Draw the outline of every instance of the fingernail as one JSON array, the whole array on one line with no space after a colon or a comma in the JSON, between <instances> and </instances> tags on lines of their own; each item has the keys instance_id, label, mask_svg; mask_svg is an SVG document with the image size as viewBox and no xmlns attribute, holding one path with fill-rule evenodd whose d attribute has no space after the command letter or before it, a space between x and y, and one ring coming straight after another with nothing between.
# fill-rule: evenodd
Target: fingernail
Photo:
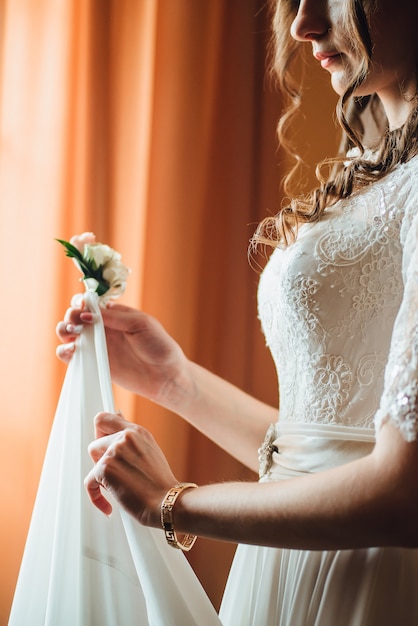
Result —
<instances>
[{"instance_id":1,"label":"fingernail","mask_svg":"<svg viewBox=\"0 0 418 626\"><path fill-rule=\"evenodd\" d=\"M74 352L76 346L75 342L70 342L63 347L63 353L67 353L69 354L73 352Z\"/></svg>"},{"instance_id":2,"label":"fingernail","mask_svg":"<svg viewBox=\"0 0 418 626\"><path fill-rule=\"evenodd\" d=\"M76 308L81 308L83 305L83 294L76 294L72 297L71 302L71 306L75 307Z\"/></svg>"},{"instance_id":3,"label":"fingernail","mask_svg":"<svg viewBox=\"0 0 418 626\"><path fill-rule=\"evenodd\" d=\"M96 316L90 312L86 311L80 314L80 319L84 322L88 323L92 323L96 321Z\"/></svg>"},{"instance_id":4,"label":"fingernail","mask_svg":"<svg viewBox=\"0 0 418 626\"><path fill-rule=\"evenodd\" d=\"M83 329L83 325L80 325L68 324L66 328L66 331L71 334L81 334L81 333Z\"/></svg>"}]
</instances>

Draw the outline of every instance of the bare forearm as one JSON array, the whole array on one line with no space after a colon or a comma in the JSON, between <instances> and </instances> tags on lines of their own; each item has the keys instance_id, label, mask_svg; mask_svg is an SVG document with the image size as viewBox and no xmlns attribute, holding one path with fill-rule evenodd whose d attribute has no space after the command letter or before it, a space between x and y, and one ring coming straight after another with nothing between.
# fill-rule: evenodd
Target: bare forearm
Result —
<instances>
[{"instance_id":1,"label":"bare forearm","mask_svg":"<svg viewBox=\"0 0 418 626\"><path fill-rule=\"evenodd\" d=\"M253 470L257 470L257 450L264 438L268 424L277 421L277 410L252 397L238 388L188 359L181 348L170 336L156 319L140 311L121 305L112 305L102 312L106 333L107 343L113 381L127 389L177 413L228 452ZM71 320L72 324L92 322L91 313L73 311ZM75 336L68 331L68 324L62 323L59 334L62 341L73 341Z\"/></svg>"},{"instance_id":2,"label":"bare forearm","mask_svg":"<svg viewBox=\"0 0 418 626\"><path fill-rule=\"evenodd\" d=\"M257 472L258 464L257 451L263 440L269 424L277 421L277 409L262 402L244 392L235 386L196 364L190 361L186 380L182 385L178 385L176 393L171 395L170 408L175 411L208 437L249 468Z\"/></svg>"},{"instance_id":3,"label":"bare forearm","mask_svg":"<svg viewBox=\"0 0 418 626\"><path fill-rule=\"evenodd\" d=\"M405 481L404 469L395 463L382 464L378 453L337 468L313 475L274 483L228 483L203 487L185 492L175 507L175 525L179 530L211 538L235 542L300 549L340 549L390 545L418 546L418 490L413 477L409 475L409 484Z\"/></svg>"},{"instance_id":4,"label":"bare forearm","mask_svg":"<svg viewBox=\"0 0 418 626\"><path fill-rule=\"evenodd\" d=\"M381 505L377 508L372 496L367 497L367 482L359 485L358 477L355 473L349 478L339 470L332 470L327 473L275 483L228 483L203 487L184 494L176 511L175 524L179 530L215 539L242 543L299 549L341 549L380 545L390 545L402 542L409 543L408 539L401 530L397 513L393 508ZM341 484L341 478L346 483L343 490ZM358 498L356 502L352 500L353 494Z\"/></svg>"},{"instance_id":5,"label":"bare forearm","mask_svg":"<svg viewBox=\"0 0 418 626\"><path fill-rule=\"evenodd\" d=\"M418 441L406 442L395 426L384 424L372 453L360 459L332 469L303 477L267 483L227 483L200 487L182 492L174 507L174 526L177 531L233 542L311 550L356 548L370 546L395 546L418 547ZM95 464L86 479L87 490L94 504L107 515L112 509L100 488L104 487L115 495L120 504L141 523L160 528L161 506L167 493L177 481L164 455L149 431L138 425L127 422L119 415L101 413L96 418L97 439L90 445L89 452Z\"/></svg>"}]
</instances>

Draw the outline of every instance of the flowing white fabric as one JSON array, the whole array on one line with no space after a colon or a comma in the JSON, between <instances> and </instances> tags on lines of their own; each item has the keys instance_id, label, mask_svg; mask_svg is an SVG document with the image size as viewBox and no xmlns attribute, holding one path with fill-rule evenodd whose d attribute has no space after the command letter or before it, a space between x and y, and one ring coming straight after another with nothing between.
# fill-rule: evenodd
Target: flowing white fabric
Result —
<instances>
[{"instance_id":1,"label":"flowing white fabric","mask_svg":"<svg viewBox=\"0 0 418 626\"><path fill-rule=\"evenodd\" d=\"M68 368L51 432L9 621L9 626L212 626L221 624L217 614L184 555L167 545L161 531L142 527L112 501L113 513L108 519L91 504L83 485L84 478L92 466L86 447L94 439L93 416L100 411L114 412L113 399L104 331L97 294L88 291L85 296L87 307L95 313L99 320L94 326L84 330L73 358Z\"/></svg>"}]
</instances>

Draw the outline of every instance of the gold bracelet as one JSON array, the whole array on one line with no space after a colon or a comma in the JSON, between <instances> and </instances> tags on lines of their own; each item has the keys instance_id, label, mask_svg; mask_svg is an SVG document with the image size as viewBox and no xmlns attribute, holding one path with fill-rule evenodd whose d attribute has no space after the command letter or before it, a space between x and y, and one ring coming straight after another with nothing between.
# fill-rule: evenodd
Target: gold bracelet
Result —
<instances>
[{"instance_id":1,"label":"gold bracelet","mask_svg":"<svg viewBox=\"0 0 418 626\"><path fill-rule=\"evenodd\" d=\"M183 550L184 551L189 551L193 546L197 538L195 535L185 534L184 538L179 542L174 528L173 515L173 511L174 505L178 497L185 489L198 487L193 483L179 483L169 490L162 501L161 508L161 522L167 542L171 547Z\"/></svg>"}]
</instances>

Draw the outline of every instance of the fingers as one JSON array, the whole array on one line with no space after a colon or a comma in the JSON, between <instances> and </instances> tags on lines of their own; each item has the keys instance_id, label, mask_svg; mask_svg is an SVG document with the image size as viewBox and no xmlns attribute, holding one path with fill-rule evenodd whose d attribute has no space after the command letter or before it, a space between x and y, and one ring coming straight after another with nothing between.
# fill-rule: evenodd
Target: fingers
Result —
<instances>
[{"instance_id":1,"label":"fingers","mask_svg":"<svg viewBox=\"0 0 418 626\"><path fill-rule=\"evenodd\" d=\"M62 321L59 322L56 327L56 333L63 345L57 347L56 352L57 357L65 363L69 363L74 353L77 339L83 330L84 326L95 323L96 319L93 313L84 308L84 300L82 294L77 294L72 298L71 305L67 310Z\"/></svg>"},{"instance_id":2,"label":"fingers","mask_svg":"<svg viewBox=\"0 0 418 626\"><path fill-rule=\"evenodd\" d=\"M117 457L116 466L120 461L119 454L117 453L119 440L123 439L128 427L134 427L130 422L124 420L122 416L116 414L104 413L99 413L95 419L97 439L90 444L88 450L91 457L95 464L94 468L91 470L85 479L84 484L92 504L107 516L111 514L112 510L112 506L102 493L102 489L108 489L106 475L110 470L111 465L114 464L115 457Z\"/></svg>"},{"instance_id":3,"label":"fingers","mask_svg":"<svg viewBox=\"0 0 418 626\"><path fill-rule=\"evenodd\" d=\"M97 321L95 315L89 311L82 311L70 309L70 313L64 317L64 320L59 322L56 327L56 333L60 339L65 341L70 338L74 338L81 333L85 325L93 324Z\"/></svg>"},{"instance_id":4,"label":"fingers","mask_svg":"<svg viewBox=\"0 0 418 626\"><path fill-rule=\"evenodd\" d=\"M125 420L123 416L119 413L115 414L102 412L96 415L95 420L95 427L96 437L99 438L109 435L114 434L128 427L132 427L132 422Z\"/></svg>"},{"instance_id":5,"label":"fingers","mask_svg":"<svg viewBox=\"0 0 418 626\"><path fill-rule=\"evenodd\" d=\"M64 342L68 342L69 340L73 340L82 332L83 326L82 324L75 324L71 322L64 321L59 322L56 327L56 333L59 338Z\"/></svg>"},{"instance_id":6,"label":"fingers","mask_svg":"<svg viewBox=\"0 0 418 626\"><path fill-rule=\"evenodd\" d=\"M150 316L134 308L119 304L109 302L106 308L102 312L103 320L106 328L120 331L128 333L133 333L141 331L144 327L145 324L149 323Z\"/></svg>"},{"instance_id":7,"label":"fingers","mask_svg":"<svg viewBox=\"0 0 418 626\"><path fill-rule=\"evenodd\" d=\"M132 424L123 419L119 414L100 413L95 417L96 437L99 437L89 445L88 451L95 464L94 468L88 474L84 482L88 495L93 505L106 515L110 515L112 511L112 506L103 495L102 488L106 489L105 475L106 467L106 463L100 462L109 451L116 438L124 428Z\"/></svg>"},{"instance_id":8,"label":"fingers","mask_svg":"<svg viewBox=\"0 0 418 626\"><path fill-rule=\"evenodd\" d=\"M124 420L122 416L106 413L99 413L95 419L98 438L89 445L89 453L95 465L84 481L91 502L107 516L112 512L112 506L103 493L103 488L111 493L122 507L136 517L142 524L158 526L160 522L160 503L163 496L173 484L178 483L162 451L149 431L138 425Z\"/></svg>"},{"instance_id":9,"label":"fingers","mask_svg":"<svg viewBox=\"0 0 418 626\"><path fill-rule=\"evenodd\" d=\"M68 364L70 361L74 353L75 349L75 343L73 342L69 342L71 343L64 344L57 346L56 351L56 356L63 362Z\"/></svg>"},{"instance_id":10,"label":"fingers","mask_svg":"<svg viewBox=\"0 0 418 626\"><path fill-rule=\"evenodd\" d=\"M71 308L78 309L82 309L84 306L84 294L82 293L77 293L72 296L71 301Z\"/></svg>"},{"instance_id":11,"label":"fingers","mask_svg":"<svg viewBox=\"0 0 418 626\"><path fill-rule=\"evenodd\" d=\"M56 327L56 333L58 337L63 343L56 348L56 356L65 363L69 363L74 353L76 345L76 340L81 333L83 328L83 324L76 324L65 321L60 321Z\"/></svg>"},{"instance_id":12,"label":"fingers","mask_svg":"<svg viewBox=\"0 0 418 626\"><path fill-rule=\"evenodd\" d=\"M81 305L79 306L72 306L67 309L62 320L57 324L56 329L56 333L59 339L65 343L74 338L75 335L80 333L82 326L80 317L83 310Z\"/></svg>"},{"instance_id":13,"label":"fingers","mask_svg":"<svg viewBox=\"0 0 418 626\"><path fill-rule=\"evenodd\" d=\"M95 433L96 439L89 444L88 451L91 458L96 464L110 449L112 445L114 454L118 441L123 440L127 430L133 430L137 427L130 422L125 420L121 414L103 413L96 414L95 421Z\"/></svg>"},{"instance_id":14,"label":"fingers","mask_svg":"<svg viewBox=\"0 0 418 626\"><path fill-rule=\"evenodd\" d=\"M103 482L104 478L100 477L98 470L100 469L96 465L90 472L85 479L84 484L88 494L89 498L93 505L106 515L109 516L112 511L112 507L108 500L102 495L101 488L106 488Z\"/></svg>"}]
</instances>

